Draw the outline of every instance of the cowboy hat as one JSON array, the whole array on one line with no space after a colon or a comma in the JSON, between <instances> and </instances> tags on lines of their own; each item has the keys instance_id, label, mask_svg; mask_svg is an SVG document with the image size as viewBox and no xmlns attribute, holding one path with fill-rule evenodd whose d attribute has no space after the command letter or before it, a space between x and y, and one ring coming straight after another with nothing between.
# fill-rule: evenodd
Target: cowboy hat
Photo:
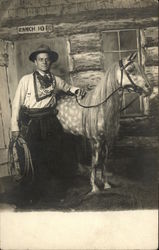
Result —
<instances>
[{"instance_id":1,"label":"cowboy hat","mask_svg":"<svg viewBox=\"0 0 159 250\"><path fill-rule=\"evenodd\" d=\"M50 57L50 59L52 63L56 61L57 61L58 57L58 53L54 51L53 51L46 45L42 45L39 47L34 51L30 54L29 59L30 60L33 62L35 61L36 57L39 53L48 53Z\"/></svg>"}]
</instances>

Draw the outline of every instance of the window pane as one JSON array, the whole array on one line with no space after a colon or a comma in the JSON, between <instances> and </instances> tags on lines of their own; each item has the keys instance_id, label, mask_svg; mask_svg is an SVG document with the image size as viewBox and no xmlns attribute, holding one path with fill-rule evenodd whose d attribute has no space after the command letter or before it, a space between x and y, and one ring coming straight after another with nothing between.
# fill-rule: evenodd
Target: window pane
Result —
<instances>
[{"instance_id":1,"label":"window pane","mask_svg":"<svg viewBox=\"0 0 159 250\"><path fill-rule=\"evenodd\" d=\"M128 115L134 114L135 116L135 114L138 115L142 114L142 112L140 108L140 98L138 98L123 112ZM127 106L131 101L139 95L135 93L125 93L124 96L125 102L125 106Z\"/></svg>"},{"instance_id":2,"label":"window pane","mask_svg":"<svg viewBox=\"0 0 159 250\"><path fill-rule=\"evenodd\" d=\"M132 49L136 49L137 47L137 43L136 32L135 30L132 30L128 31L120 31L120 49L123 50Z\"/></svg>"},{"instance_id":3,"label":"window pane","mask_svg":"<svg viewBox=\"0 0 159 250\"><path fill-rule=\"evenodd\" d=\"M108 51L119 50L118 41L118 37L117 32L105 32L107 33L103 33L103 47L104 51Z\"/></svg>"},{"instance_id":4,"label":"window pane","mask_svg":"<svg viewBox=\"0 0 159 250\"><path fill-rule=\"evenodd\" d=\"M115 53L107 52L109 53L104 53L104 66L105 72L114 62L118 62L119 60L119 53L117 52L113 52Z\"/></svg>"}]
</instances>

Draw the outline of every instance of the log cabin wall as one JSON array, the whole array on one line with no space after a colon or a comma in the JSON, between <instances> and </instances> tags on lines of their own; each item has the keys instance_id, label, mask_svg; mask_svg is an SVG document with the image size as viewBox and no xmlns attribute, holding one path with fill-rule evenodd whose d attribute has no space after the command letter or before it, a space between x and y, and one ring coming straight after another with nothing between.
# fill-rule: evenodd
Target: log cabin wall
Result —
<instances>
[{"instance_id":1,"label":"log cabin wall","mask_svg":"<svg viewBox=\"0 0 159 250\"><path fill-rule=\"evenodd\" d=\"M145 66L145 72L147 75L153 87L153 93L156 94L158 93L158 64L159 66L158 59L158 44L159 46L158 37L158 27L150 27L143 29L143 30L141 34L141 39L142 53Z\"/></svg>"},{"instance_id":2,"label":"log cabin wall","mask_svg":"<svg viewBox=\"0 0 159 250\"><path fill-rule=\"evenodd\" d=\"M37 41L44 40L49 43L58 39L65 42L65 55L67 63L61 64L61 73L57 71L60 74L74 85L79 86L87 84L97 84L103 76L104 71L104 67L102 43L102 33L111 30L136 29L140 30L141 61L145 68L145 71L151 83L153 90L150 101L154 99L158 94L158 12L157 14L158 1L154 0L120 0L116 1L110 0L59 0L15 0L11 1L7 0L0 0L0 39L9 44L8 49L9 60L8 69L8 86L11 103L20 77L23 71L19 68L23 66L17 61L17 57L20 48L19 44L24 41L25 44L31 47ZM18 34L17 27L25 25L38 25L41 24L52 24L52 32L32 34ZM0 61L5 59L0 55ZM62 71L67 74L62 75ZM55 67L60 66L55 64Z\"/></svg>"},{"instance_id":3,"label":"log cabin wall","mask_svg":"<svg viewBox=\"0 0 159 250\"><path fill-rule=\"evenodd\" d=\"M142 39L141 44L143 59L145 66L145 71L154 87L154 92L156 93L158 86L157 72L158 60L158 52L157 48L158 44L158 33L157 0L146 1L148 0L141 1L137 0L130 1L128 0L113 1L107 0L68 0L53 1L47 0L21 0L7 1L1 0L1 17L0 38L14 42L18 40L33 39L38 38L55 39L58 37L65 38L67 43L68 51L69 73L71 82L74 84L79 85L87 83L97 83L101 78L103 74L103 64L102 43L102 39L101 35L103 31L121 29L141 29ZM53 27L53 31L45 34L18 34L17 30L17 26L43 24L45 23L50 23Z\"/></svg>"},{"instance_id":4,"label":"log cabin wall","mask_svg":"<svg viewBox=\"0 0 159 250\"><path fill-rule=\"evenodd\" d=\"M76 25L72 26L73 34L65 35L65 41L67 42L68 56L69 67L68 69L71 81L71 83L79 86L84 85L89 83L93 84L97 84L103 76L103 64L102 43L102 39L101 37L102 31L96 28L96 32L91 32L83 33L81 32L76 34ZM141 29L141 35L143 40L141 45L142 49L143 64L145 67L145 72L147 75L153 88L153 93L157 95L158 89L158 26L154 27L150 27ZM19 49L13 44L17 45L15 40L10 49L14 52L10 53L10 61L14 60L13 65L10 64L9 72L10 80L11 95L11 99L13 99L14 93L17 86L19 80L22 74L16 69L14 57L16 56L16 49ZM54 32L46 35L45 40L47 44L47 38L49 44L51 39L63 38L63 36L57 36ZM32 44L31 39L39 39L42 35L30 35L28 43ZM25 41L26 37L28 40L28 36L21 37L19 35L17 42L20 40ZM100 27L100 22L95 25ZM114 23L114 29L116 29L116 25ZM103 31L107 30L106 27ZM19 77L16 76L19 75Z\"/></svg>"}]
</instances>

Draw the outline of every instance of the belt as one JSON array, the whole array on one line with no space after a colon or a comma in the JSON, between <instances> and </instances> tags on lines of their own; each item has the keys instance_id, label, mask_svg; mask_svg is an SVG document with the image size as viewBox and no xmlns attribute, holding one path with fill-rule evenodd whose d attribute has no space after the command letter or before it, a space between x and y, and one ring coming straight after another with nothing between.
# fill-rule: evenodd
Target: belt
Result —
<instances>
[{"instance_id":1,"label":"belt","mask_svg":"<svg viewBox=\"0 0 159 250\"><path fill-rule=\"evenodd\" d=\"M21 112L25 115L26 115L30 118L40 118L50 115L57 115L58 111L58 110L52 107L42 108L28 108L24 106L21 107Z\"/></svg>"}]
</instances>

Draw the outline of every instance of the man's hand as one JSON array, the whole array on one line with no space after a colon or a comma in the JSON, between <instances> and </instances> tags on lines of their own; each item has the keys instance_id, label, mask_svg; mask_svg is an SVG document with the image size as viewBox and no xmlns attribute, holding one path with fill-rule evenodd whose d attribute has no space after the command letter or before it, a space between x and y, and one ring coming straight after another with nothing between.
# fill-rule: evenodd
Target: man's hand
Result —
<instances>
[{"instance_id":1,"label":"man's hand","mask_svg":"<svg viewBox=\"0 0 159 250\"><path fill-rule=\"evenodd\" d=\"M19 136L19 131L12 131L12 138L13 140L17 140L17 139Z\"/></svg>"},{"instance_id":2,"label":"man's hand","mask_svg":"<svg viewBox=\"0 0 159 250\"><path fill-rule=\"evenodd\" d=\"M81 89L77 89L75 92L75 94L76 96L81 98L81 99L86 95L87 91L86 92L85 88L79 88Z\"/></svg>"},{"instance_id":3,"label":"man's hand","mask_svg":"<svg viewBox=\"0 0 159 250\"><path fill-rule=\"evenodd\" d=\"M91 85L89 84L87 85L82 88L77 89L75 92L75 94L76 96L81 98L82 99L87 93L88 92L94 89L96 85Z\"/></svg>"}]
</instances>

